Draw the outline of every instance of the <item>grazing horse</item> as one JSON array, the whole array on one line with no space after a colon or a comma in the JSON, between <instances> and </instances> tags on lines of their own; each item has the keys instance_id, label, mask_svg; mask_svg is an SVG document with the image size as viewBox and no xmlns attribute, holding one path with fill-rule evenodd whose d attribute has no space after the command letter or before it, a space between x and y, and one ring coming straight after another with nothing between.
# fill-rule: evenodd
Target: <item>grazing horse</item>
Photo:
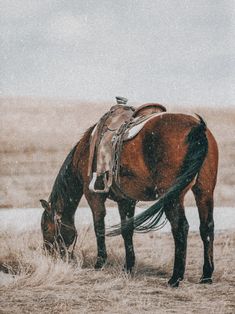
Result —
<instances>
[{"instance_id":1,"label":"grazing horse","mask_svg":"<svg viewBox=\"0 0 235 314\"><path fill-rule=\"evenodd\" d=\"M189 226L185 216L184 199L187 190L192 189L199 212L200 222L200 233L204 248L204 265L200 283L211 283L214 268L213 259L214 224L213 217L213 194L216 182L218 162L218 150L216 141L204 122L202 118L184 114L170 113L158 114L147 122L143 128L133 139L124 142L120 158L120 189L124 192L121 197L112 186L109 193L94 193L89 190L88 163L89 149L91 134L94 126L87 130L78 143L68 155L59 172L54 184L49 201L41 200L41 203L45 210L42 216L41 225L45 247L49 250L59 249L61 254L74 244L76 240L76 230L74 222L74 215L82 195L84 194L92 211L98 251L95 269L102 268L106 261L107 257L105 242L105 224L104 219L106 214L105 203L106 199L110 198L117 202L121 220L121 225L116 226L110 231L111 235L121 234L124 240L126 256L125 269L130 272L135 262L133 242L133 231L147 231L157 229L160 223L160 219L164 213L171 226L175 247L175 254L173 274L168 283L173 287L177 286L184 276L186 256L187 238ZM136 201L156 201L151 207L134 217Z\"/></svg>"}]
</instances>

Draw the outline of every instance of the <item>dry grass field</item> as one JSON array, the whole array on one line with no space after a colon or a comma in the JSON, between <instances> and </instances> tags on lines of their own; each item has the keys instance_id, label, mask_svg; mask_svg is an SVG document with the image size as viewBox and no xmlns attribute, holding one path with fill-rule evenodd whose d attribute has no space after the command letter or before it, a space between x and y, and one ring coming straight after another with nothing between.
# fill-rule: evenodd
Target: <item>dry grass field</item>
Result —
<instances>
[{"instance_id":1,"label":"dry grass field","mask_svg":"<svg viewBox=\"0 0 235 314\"><path fill-rule=\"evenodd\" d=\"M71 101L66 102L51 100L24 98L17 99L5 98L0 98L0 123L1 127L0 144L0 175L1 179L0 192L0 207L39 207L39 198L48 198L52 185L62 163L69 151L82 135L85 130L94 123L109 109L112 104L79 103ZM168 111L186 112L191 114L195 112L203 116L218 141L220 152L220 159L218 181L215 196L215 206L234 206L235 202L235 109L225 108L220 110L197 107L184 108L167 105ZM187 200L188 205L195 205L190 195ZM86 204L83 199L82 205Z\"/></svg>"},{"instance_id":2,"label":"dry grass field","mask_svg":"<svg viewBox=\"0 0 235 314\"><path fill-rule=\"evenodd\" d=\"M184 281L177 290L169 288L166 283L171 274L173 263L173 242L171 234L158 232L135 236L135 243L137 263L133 276L128 276L122 271L124 251L121 237L107 239L108 263L101 272L93 269L96 253L95 237L91 226L82 225L78 228L79 234L76 250L77 264L70 264L45 256L41 250L42 242L39 228L33 232L22 231L0 232L0 313L206 313L235 313L235 232L217 232L215 242L215 265L214 284L207 286L198 284L202 269L203 253L202 243L198 233L189 233L187 267ZM97 121L104 112L109 109L111 104L78 103L73 101L61 101L25 98L16 99L0 98L0 123L1 127L0 144L0 207L39 207L38 199L48 197L54 180L62 162L69 151L89 126ZM214 134L218 142L220 151L220 160L218 182L215 195L215 206L235 206L235 111L228 108L219 109L197 108L182 108L169 105L167 110L201 114ZM187 198L187 205L195 205L190 194ZM83 198L82 205L87 205Z\"/></svg>"},{"instance_id":3,"label":"dry grass field","mask_svg":"<svg viewBox=\"0 0 235 314\"><path fill-rule=\"evenodd\" d=\"M82 225L79 229L78 242L76 248L77 264L72 265L44 256L41 250L41 231L5 234L1 234L1 243L0 260L1 270L12 273L12 277L1 272L0 302L3 313L157 313L234 313L235 309L235 233L217 233L215 244L215 262L216 268L213 285L202 285L198 284L202 268L202 245L198 234L190 233L188 244L188 255L185 279L177 290L167 287L167 281L171 274L173 262L173 242L170 234L157 232L143 235L135 235L135 243L137 259L137 265L131 278L122 271L124 251L121 237L107 239L107 247L109 255L107 264L101 272L93 269L96 251L94 235L90 228Z\"/></svg>"}]
</instances>

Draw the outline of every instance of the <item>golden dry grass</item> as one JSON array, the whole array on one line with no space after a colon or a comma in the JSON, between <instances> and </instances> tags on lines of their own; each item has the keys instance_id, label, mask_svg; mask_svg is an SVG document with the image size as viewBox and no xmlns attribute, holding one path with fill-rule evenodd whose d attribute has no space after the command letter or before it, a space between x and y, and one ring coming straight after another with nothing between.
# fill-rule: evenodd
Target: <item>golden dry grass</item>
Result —
<instances>
[{"instance_id":1,"label":"golden dry grass","mask_svg":"<svg viewBox=\"0 0 235 314\"><path fill-rule=\"evenodd\" d=\"M15 276L4 275L1 279L0 296L1 306L3 313L121 313L235 313L235 262L235 233L217 233L215 244L215 262L216 268L213 285L198 285L202 267L202 245L198 234L190 233L189 237L187 266L185 279L181 284L179 289L174 289L167 287L167 280L171 275L173 260L173 242L170 234L158 232L135 236L135 243L137 259L137 263L133 276L128 276L122 271L124 251L121 237L107 239L107 243L109 256L107 264L102 271L95 271L93 267L95 259L96 249L94 235L91 230L87 232L87 226L79 227L79 239L76 248L77 264L71 264L65 263L60 260L55 260L43 254L41 248L41 231L5 234L1 234L1 240L0 263L2 270L7 271Z\"/></svg>"}]
</instances>

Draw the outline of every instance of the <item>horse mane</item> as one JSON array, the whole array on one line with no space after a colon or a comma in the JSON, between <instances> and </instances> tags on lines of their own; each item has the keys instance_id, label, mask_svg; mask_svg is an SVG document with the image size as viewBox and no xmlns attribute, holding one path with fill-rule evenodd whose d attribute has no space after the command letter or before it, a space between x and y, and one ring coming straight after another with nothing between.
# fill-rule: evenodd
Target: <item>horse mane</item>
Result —
<instances>
[{"instance_id":1,"label":"horse mane","mask_svg":"<svg viewBox=\"0 0 235 314\"><path fill-rule=\"evenodd\" d=\"M94 125L93 125L86 130L83 134L76 146L81 146L82 151L83 150L89 146L90 144L90 137L93 130L96 125L95 123Z\"/></svg>"},{"instance_id":2,"label":"horse mane","mask_svg":"<svg viewBox=\"0 0 235 314\"><path fill-rule=\"evenodd\" d=\"M58 200L62 199L65 207L75 204L78 200L77 197L81 188L82 182L79 172L74 169L73 160L76 151L81 145L84 150L85 146L89 145L89 138L94 126L92 126L86 130L79 141L72 149L67 156L62 165L56 178L48 201L52 204L56 204Z\"/></svg>"},{"instance_id":3,"label":"horse mane","mask_svg":"<svg viewBox=\"0 0 235 314\"><path fill-rule=\"evenodd\" d=\"M65 202L70 198L75 195L76 191L76 187L78 183L78 177L75 176L72 171L72 163L74 154L76 150L78 144L73 147L73 148L67 156L61 167L57 176L54 183L51 194L50 193L49 201L50 203L55 204L59 198L62 198Z\"/></svg>"}]
</instances>

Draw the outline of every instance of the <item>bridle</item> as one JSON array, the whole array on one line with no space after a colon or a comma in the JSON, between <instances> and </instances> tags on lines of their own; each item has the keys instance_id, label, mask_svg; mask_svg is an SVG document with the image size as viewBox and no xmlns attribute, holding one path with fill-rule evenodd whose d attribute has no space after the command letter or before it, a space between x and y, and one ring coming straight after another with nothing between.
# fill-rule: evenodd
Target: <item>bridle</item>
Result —
<instances>
[{"instance_id":1,"label":"bridle","mask_svg":"<svg viewBox=\"0 0 235 314\"><path fill-rule=\"evenodd\" d=\"M74 256L74 251L78 236L77 231L75 227L74 228L68 225L63 223L60 217L59 219L56 213L54 216L55 231L55 235L54 238L58 251L60 251L59 243L60 244L62 244L62 246L68 258L69 254L70 255L72 259ZM61 226L63 226L74 231L75 233L75 237L72 244L71 243L70 248L72 245L72 249L73 250L69 251L69 247L67 248L63 237L61 233Z\"/></svg>"}]
</instances>

